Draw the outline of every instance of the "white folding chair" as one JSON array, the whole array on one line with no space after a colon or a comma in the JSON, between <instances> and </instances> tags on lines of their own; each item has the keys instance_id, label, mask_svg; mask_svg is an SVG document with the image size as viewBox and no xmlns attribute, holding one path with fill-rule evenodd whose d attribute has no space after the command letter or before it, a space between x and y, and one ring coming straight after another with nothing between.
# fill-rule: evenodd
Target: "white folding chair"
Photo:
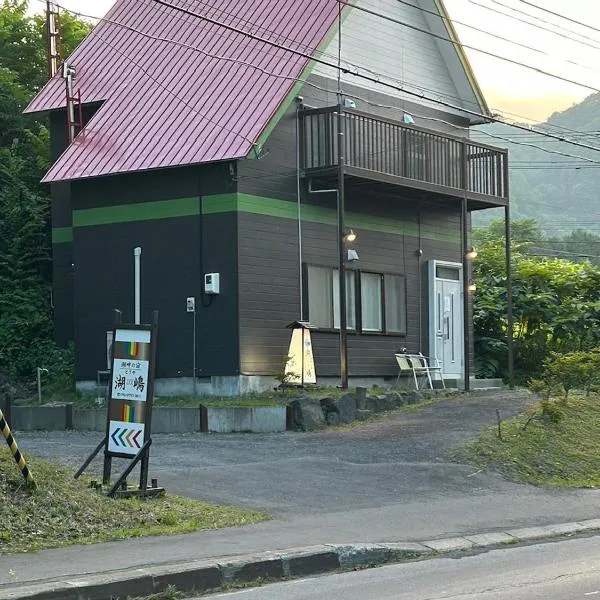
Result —
<instances>
[{"instance_id":1,"label":"white folding chair","mask_svg":"<svg viewBox=\"0 0 600 600\"><path fill-rule=\"evenodd\" d=\"M433 389L431 374L438 375L441 381L443 389L446 389L445 383L442 372L442 368L438 359L434 359L436 364L434 365L430 364L431 358L425 356L420 352L415 355L409 355L409 358L416 363L418 363L419 369L426 373L430 388Z\"/></svg>"},{"instance_id":2,"label":"white folding chair","mask_svg":"<svg viewBox=\"0 0 600 600\"><path fill-rule=\"evenodd\" d=\"M395 356L399 369L399 373L396 382L396 386L397 388L401 376L406 376L411 375L413 376L416 389L418 389L418 382L414 370L410 361L407 354L400 353L396 353Z\"/></svg>"}]
</instances>

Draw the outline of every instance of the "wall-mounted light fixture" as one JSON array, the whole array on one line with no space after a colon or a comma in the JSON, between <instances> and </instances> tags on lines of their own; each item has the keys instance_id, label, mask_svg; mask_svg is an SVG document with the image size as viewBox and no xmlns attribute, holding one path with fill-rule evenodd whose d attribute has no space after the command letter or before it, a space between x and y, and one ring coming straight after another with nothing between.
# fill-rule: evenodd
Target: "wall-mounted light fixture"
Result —
<instances>
[{"instance_id":1,"label":"wall-mounted light fixture","mask_svg":"<svg viewBox=\"0 0 600 600\"><path fill-rule=\"evenodd\" d=\"M468 260L473 260L477 257L478 253L474 247L470 247L465 254L465 258Z\"/></svg>"},{"instance_id":2,"label":"wall-mounted light fixture","mask_svg":"<svg viewBox=\"0 0 600 600\"><path fill-rule=\"evenodd\" d=\"M353 242L357 239L357 235L355 233L351 228L344 236L344 241L347 242Z\"/></svg>"},{"instance_id":3,"label":"wall-mounted light fixture","mask_svg":"<svg viewBox=\"0 0 600 600\"><path fill-rule=\"evenodd\" d=\"M474 281L470 279L467 288L468 292L471 293L475 292L476 290L476 285Z\"/></svg>"}]
</instances>

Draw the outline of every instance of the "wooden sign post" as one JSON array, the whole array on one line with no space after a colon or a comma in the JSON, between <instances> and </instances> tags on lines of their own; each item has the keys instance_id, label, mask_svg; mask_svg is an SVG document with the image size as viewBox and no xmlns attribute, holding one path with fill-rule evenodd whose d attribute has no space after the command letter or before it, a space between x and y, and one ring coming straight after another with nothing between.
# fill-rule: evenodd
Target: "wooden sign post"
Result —
<instances>
[{"instance_id":1,"label":"wooden sign post","mask_svg":"<svg viewBox=\"0 0 600 600\"><path fill-rule=\"evenodd\" d=\"M139 497L157 489L147 490L150 445L152 441L151 434L151 422L155 372L158 311L154 311L154 321L152 325L120 324L120 314L117 310L117 323L113 332L106 432L105 438L76 474L76 478L82 473L103 446L104 451L103 484L110 485L113 457L130 459L131 463L108 492L108 496L113 496L121 489L126 479L138 462L140 466Z\"/></svg>"}]
</instances>

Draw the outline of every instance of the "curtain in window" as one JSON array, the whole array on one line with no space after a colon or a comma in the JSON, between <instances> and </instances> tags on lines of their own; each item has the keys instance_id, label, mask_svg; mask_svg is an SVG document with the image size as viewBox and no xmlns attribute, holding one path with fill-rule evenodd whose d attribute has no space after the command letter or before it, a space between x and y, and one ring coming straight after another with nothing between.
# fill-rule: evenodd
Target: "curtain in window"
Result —
<instances>
[{"instance_id":1,"label":"curtain in window","mask_svg":"<svg viewBox=\"0 0 600 600\"><path fill-rule=\"evenodd\" d=\"M406 333L406 281L404 276L394 275L384 275L385 289L385 303L386 331L393 333Z\"/></svg>"},{"instance_id":2,"label":"curtain in window","mask_svg":"<svg viewBox=\"0 0 600 600\"><path fill-rule=\"evenodd\" d=\"M355 309L356 303L355 276L353 271L345 271L346 281L346 309L347 329L356 329L356 313ZM333 320L333 327L339 329L340 325L339 310L339 270L335 269L332 273L333 297L333 305L334 309Z\"/></svg>"},{"instance_id":3,"label":"curtain in window","mask_svg":"<svg viewBox=\"0 0 600 600\"><path fill-rule=\"evenodd\" d=\"M314 326L325 328L331 328L333 325L333 302L331 278L331 268L308 266L308 305L310 321Z\"/></svg>"},{"instance_id":4,"label":"curtain in window","mask_svg":"<svg viewBox=\"0 0 600 600\"><path fill-rule=\"evenodd\" d=\"M383 327L382 318L382 278L380 274L366 273L361 273L361 298L362 320L362 331L382 331Z\"/></svg>"}]
</instances>

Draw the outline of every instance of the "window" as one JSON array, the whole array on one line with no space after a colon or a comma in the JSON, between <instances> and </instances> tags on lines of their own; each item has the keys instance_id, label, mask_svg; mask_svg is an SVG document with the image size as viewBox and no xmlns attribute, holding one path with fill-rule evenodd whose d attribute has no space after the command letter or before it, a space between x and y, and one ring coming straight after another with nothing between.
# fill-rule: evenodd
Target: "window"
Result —
<instances>
[{"instance_id":1,"label":"window","mask_svg":"<svg viewBox=\"0 0 600 600\"><path fill-rule=\"evenodd\" d=\"M373 273L360 273L361 291L361 327L363 331L374 332L379 332L383 331L383 324L382 279L382 275Z\"/></svg>"},{"instance_id":2,"label":"window","mask_svg":"<svg viewBox=\"0 0 600 600\"><path fill-rule=\"evenodd\" d=\"M402 275L365 272L346 270L346 307L347 327L350 331L359 329L363 333L406 334L407 325L406 306L406 278ZM307 288L309 319L312 324L323 329L339 329L339 270L329 267L307 266ZM357 297L356 280L357 276L360 282L360 290ZM357 312L360 307L360 319L359 328L357 322Z\"/></svg>"},{"instance_id":3,"label":"window","mask_svg":"<svg viewBox=\"0 0 600 600\"><path fill-rule=\"evenodd\" d=\"M384 275L385 297L385 327L387 332L406 334L406 280L404 276L387 274Z\"/></svg>"},{"instance_id":4,"label":"window","mask_svg":"<svg viewBox=\"0 0 600 600\"><path fill-rule=\"evenodd\" d=\"M327 267L307 266L308 290L308 306L310 322L317 327L332 329L340 327L339 308L339 270ZM355 280L354 271L346 271L346 309L347 329L356 329L356 301Z\"/></svg>"}]
</instances>

